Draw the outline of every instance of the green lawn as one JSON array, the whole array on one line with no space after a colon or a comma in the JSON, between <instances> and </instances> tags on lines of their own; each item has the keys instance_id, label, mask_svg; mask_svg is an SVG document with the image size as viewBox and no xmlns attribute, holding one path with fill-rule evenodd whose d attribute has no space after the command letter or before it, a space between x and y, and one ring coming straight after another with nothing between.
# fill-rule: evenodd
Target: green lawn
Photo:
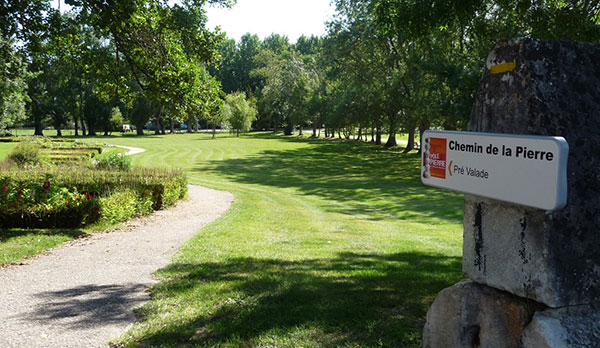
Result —
<instances>
[{"instance_id":1,"label":"green lawn","mask_svg":"<svg viewBox=\"0 0 600 348\"><path fill-rule=\"evenodd\" d=\"M235 203L224 217L206 227L180 250L170 265L157 273L161 282L150 289L154 299L139 310L140 321L118 341L130 346L283 347L419 347L426 311L437 292L461 279L462 195L424 187L419 180L419 157L355 142L301 139L264 133L234 138L221 133L215 141L205 134L110 138L107 142L146 148L147 152L134 156L135 164L145 166L176 166L185 169L192 183L232 192L236 197Z\"/></svg>"},{"instance_id":2,"label":"green lawn","mask_svg":"<svg viewBox=\"0 0 600 348\"><path fill-rule=\"evenodd\" d=\"M8 153L19 143L6 143L0 142L0 161L4 160L7 157Z\"/></svg>"}]
</instances>

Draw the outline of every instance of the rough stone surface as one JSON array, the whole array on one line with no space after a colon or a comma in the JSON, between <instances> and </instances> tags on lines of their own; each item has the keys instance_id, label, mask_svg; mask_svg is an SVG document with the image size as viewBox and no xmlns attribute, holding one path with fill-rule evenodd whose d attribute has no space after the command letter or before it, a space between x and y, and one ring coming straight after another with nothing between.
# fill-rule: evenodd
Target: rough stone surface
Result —
<instances>
[{"instance_id":1,"label":"rough stone surface","mask_svg":"<svg viewBox=\"0 0 600 348\"><path fill-rule=\"evenodd\" d=\"M428 313L423 335L423 348L453 347L458 348L501 348L518 347L523 328L529 323L535 311L539 304L471 281L463 281L441 291L436 298Z\"/></svg>"},{"instance_id":2,"label":"rough stone surface","mask_svg":"<svg viewBox=\"0 0 600 348\"><path fill-rule=\"evenodd\" d=\"M600 63L600 45L527 39L514 39L498 43L489 56L469 125L470 131L562 136L568 141L570 148L568 163L568 204L560 211L550 212L502 203L465 194L463 272L475 281L541 302L551 307L585 304L600 301L600 184ZM514 71L492 74L490 68L499 64L516 62Z\"/></svg>"},{"instance_id":3,"label":"rough stone surface","mask_svg":"<svg viewBox=\"0 0 600 348\"><path fill-rule=\"evenodd\" d=\"M536 312L532 321L525 329L521 338L520 348L583 348L600 347L600 306L596 305L590 305L588 306L581 306L565 307L558 309L548 309L540 312Z\"/></svg>"}]
</instances>

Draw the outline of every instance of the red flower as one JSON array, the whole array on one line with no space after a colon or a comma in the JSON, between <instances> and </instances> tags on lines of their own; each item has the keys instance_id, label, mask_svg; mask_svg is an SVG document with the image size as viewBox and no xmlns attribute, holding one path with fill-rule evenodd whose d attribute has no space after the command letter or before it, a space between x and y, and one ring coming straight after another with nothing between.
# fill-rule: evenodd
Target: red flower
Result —
<instances>
[{"instance_id":1,"label":"red flower","mask_svg":"<svg viewBox=\"0 0 600 348\"><path fill-rule=\"evenodd\" d=\"M5 183L3 184L1 189L3 193L7 193L8 191L8 183Z\"/></svg>"},{"instance_id":2,"label":"red flower","mask_svg":"<svg viewBox=\"0 0 600 348\"><path fill-rule=\"evenodd\" d=\"M18 188L17 191L17 197L20 198L23 192L22 188Z\"/></svg>"},{"instance_id":3,"label":"red flower","mask_svg":"<svg viewBox=\"0 0 600 348\"><path fill-rule=\"evenodd\" d=\"M42 185L42 187L44 191L45 192L47 193L50 187L50 183L51 182L47 181Z\"/></svg>"},{"instance_id":4,"label":"red flower","mask_svg":"<svg viewBox=\"0 0 600 348\"><path fill-rule=\"evenodd\" d=\"M91 199L91 195L87 192L85 192L85 196L87 200L90 200Z\"/></svg>"}]
</instances>

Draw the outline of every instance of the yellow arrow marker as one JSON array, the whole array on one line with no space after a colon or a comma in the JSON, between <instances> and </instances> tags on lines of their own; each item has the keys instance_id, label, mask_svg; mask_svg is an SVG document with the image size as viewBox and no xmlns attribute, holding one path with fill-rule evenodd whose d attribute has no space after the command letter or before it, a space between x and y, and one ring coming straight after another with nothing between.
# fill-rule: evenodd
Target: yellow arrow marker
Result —
<instances>
[{"instance_id":1,"label":"yellow arrow marker","mask_svg":"<svg viewBox=\"0 0 600 348\"><path fill-rule=\"evenodd\" d=\"M516 62L507 62L500 64L494 65L490 67L490 73L493 74L497 74L512 71L516 69Z\"/></svg>"}]
</instances>

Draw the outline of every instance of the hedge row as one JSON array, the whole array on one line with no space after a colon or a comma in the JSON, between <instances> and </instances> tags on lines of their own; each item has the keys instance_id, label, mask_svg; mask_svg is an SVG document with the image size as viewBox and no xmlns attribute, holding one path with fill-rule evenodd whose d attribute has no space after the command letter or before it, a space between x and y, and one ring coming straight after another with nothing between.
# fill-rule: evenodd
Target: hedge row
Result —
<instances>
[{"instance_id":1,"label":"hedge row","mask_svg":"<svg viewBox=\"0 0 600 348\"><path fill-rule=\"evenodd\" d=\"M0 171L0 227L30 227L34 228L75 227L96 222L100 220L111 222L123 221L133 216L143 215L168 206L185 197L187 193L186 179L182 172L163 169L136 169L125 172L79 168L67 169L53 169L49 169Z\"/></svg>"}]
</instances>

